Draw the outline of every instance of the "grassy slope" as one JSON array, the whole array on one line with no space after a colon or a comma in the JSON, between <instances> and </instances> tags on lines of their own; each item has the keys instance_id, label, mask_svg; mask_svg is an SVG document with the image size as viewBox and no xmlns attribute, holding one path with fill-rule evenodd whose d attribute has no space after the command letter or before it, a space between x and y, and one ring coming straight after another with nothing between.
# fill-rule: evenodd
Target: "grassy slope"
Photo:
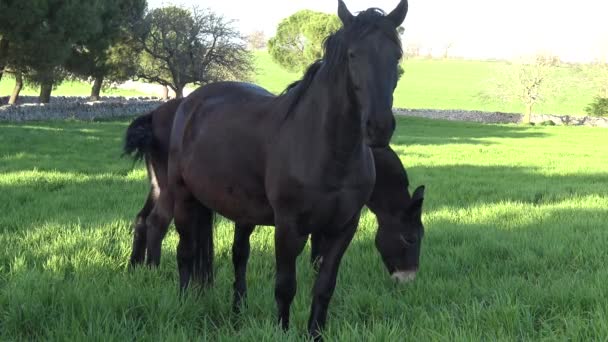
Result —
<instances>
[{"instance_id":1,"label":"grassy slope","mask_svg":"<svg viewBox=\"0 0 608 342\"><path fill-rule=\"evenodd\" d=\"M456 109L511 112L523 112L524 106L518 103L504 103L497 100L483 101L479 95L489 83L499 70L507 65L503 62L452 60L437 60L415 59L403 61L405 72L394 94L394 106L407 108ZM562 114L584 114L584 109L592 100L595 91L591 87L573 67L561 67L555 71L562 83L561 89L555 97L550 99L545 103L541 103L533 110L537 113ZM288 84L300 77L299 73L289 73L274 63L266 52L256 52L258 74L255 80L258 84L278 93Z\"/></svg>"},{"instance_id":2,"label":"grassy slope","mask_svg":"<svg viewBox=\"0 0 608 342\"><path fill-rule=\"evenodd\" d=\"M478 96L502 68L506 68L505 62L452 60L406 60L404 64L405 74L395 92L395 107L420 108L458 109L512 112L520 112L524 111L524 106L516 102L510 103L504 103L498 100L484 101ZM561 114L584 114L584 108L591 102L595 92L574 67L564 66L556 69L555 74L562 84L555 96L533 108L536 113Z\"/></svg>"},{"instance_id":3,"label":"grassy slope","mask_svg":"<svg viewBox=\"0 0 608 342\"><path fill-rule=\"evenodd\" d=\"M330 310L328 340L426 341L431 340L596 340L608 337L608 269L608 233L606 229L608 200L606 130L574 127L535 127L495 126L401 118L393 143L409 171L412 185L427 184L424 220L426 228L420 276L412 285L398 286L390 281L373 244L375 217L365 212L359 230L344 259ZM220 220L216 235L216 284L198 297L193 290L181 303L178 298L175 258L176 234L172 228L164 247L164 258L159 271L125 270L130 248L130 223L148 192L144 167L118 158L126 122L83 123L79 122L14 124L0 124L0 287L0 340L195 340L298 340L305 334L313 276L306 252L299 258L298 291L292 311L293 325L287 336L276 329L273 290L274 266L272 228L259 228L253 236L250 267L248 307L239 319L231 315L232 266L229 259L232 230L226 221Z\"/></svg>"},{"instance_id":4,"label":"grassy slope","mask_svg":"<svg viewBox=\"0 0 608 342\"><path fill-rule=\"evenodd\" d=\"M512 112L522 112L524 108L520 103L505 103L495 100L485 102L478 96L495 75L497 70L505 67L505 63L500 62L451 60L405 60L404 65L405 73L394 94L395 107L441 109L457 109ZM538 113L582 115L586 106L591 102L595 91L573 67L561 67L556 71L562 83L561 90L555 97L535 107L534 111ZM278 94L290 83L300 78L302 74L289 72L274 63L266 51L255 51L256 64L254 82ZM85 96L90 93L90 85L81 82L65 81L52 93L56 95L78 95ZM0 96L7 96L12 92L13 80L5 76L0 83ZM132 90L110 89L102 95L115 95L136 96L145 94ZM38 89L26 87L21 94L28 95L38 95Z\"/></svg>"}]
</instances>

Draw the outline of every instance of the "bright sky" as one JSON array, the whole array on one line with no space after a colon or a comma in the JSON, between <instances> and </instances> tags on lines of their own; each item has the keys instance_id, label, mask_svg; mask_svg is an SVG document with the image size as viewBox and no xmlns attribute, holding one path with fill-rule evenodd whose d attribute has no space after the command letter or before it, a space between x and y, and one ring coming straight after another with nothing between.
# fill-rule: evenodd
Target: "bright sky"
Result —
<instances>
[{"instance_id":1,"label":"bright sky","mask_svg":"<svg viewBox=\"0 0 608 342\"><path fill-rule=\"evenodd\" d=\"M404 43L415 42L437 55L441 54L448 43L452 44L450 55L478 58L509 58L544 51L552 52L569 61L584 61L608 55L608 1L602 0L410 0L408 15L404 24L406 31ZM273 35L280 20L301 9L309 9L331 13L335 13L337 9L337 0L205 0L194 1L178 0L148 0L150 8L171 4L190 6L208 7L226 17L237 21L237 27L246 34L255 30L263 30L269 37ZM351 12L363 10L369 7L378 7L388 12L398 4L399 0L344 0Z\"/></svg>"}]
</instances>

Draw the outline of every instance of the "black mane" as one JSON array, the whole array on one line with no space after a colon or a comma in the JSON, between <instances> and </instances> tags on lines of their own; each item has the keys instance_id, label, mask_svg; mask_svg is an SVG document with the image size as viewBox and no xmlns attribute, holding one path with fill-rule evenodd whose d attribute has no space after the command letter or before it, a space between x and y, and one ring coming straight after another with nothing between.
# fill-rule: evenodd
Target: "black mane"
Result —
<instances>
[{"instance_id":1,"label":"black mane","mask_svg":"<svg viewBox=\"0 0 608 342\"><path fill-rule=\"evenodd\" d=\"M343 75L343 70L347 64L347 42L351 40L360 39L374 29L378 29L388 36L401 50L401 43L397 31L394 26L386 17L385 12L377 8L370 8L359 13L348 27L343 27L334 33L330 35L324 40L323 47L324 51L323 58L314 62L309 66L301 79L288 85L280 95L284 95L293 91L292 96L293 96L288 108L287 115L291 113L300 101L310 86L316 75L324 64L327 75Z\"/></svg>"}]
</instances>

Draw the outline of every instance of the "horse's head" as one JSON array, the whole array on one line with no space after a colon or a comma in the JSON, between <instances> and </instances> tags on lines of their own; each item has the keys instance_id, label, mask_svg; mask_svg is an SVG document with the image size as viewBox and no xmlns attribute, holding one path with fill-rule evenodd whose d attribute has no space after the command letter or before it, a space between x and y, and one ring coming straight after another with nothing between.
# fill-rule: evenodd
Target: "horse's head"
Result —
<instances>
[{"instance_id":1,"label":"horse's head","mask_svg":"<svg viewBox=\"0 0 608 342\"><path fill-rule=\"evenodd\" d=\"M424 228L421 219L423 199L424 197L424 186L420 186L413 193L412 198L407 207L400 212L399 216L394 218L387 222L380 222L375 240L376 246L381 255L383 261L392 277L400 282L407 282L414 279L418 270L422 239L424 234Z\"/></svg>"},{"instance_id":2,"label":"horse's head","mask_svg":"<svg viewBox=\"0 0 608 342\"><path fill-rule=\"evenodd\" d=\"M390 13L386 15L380 10L372 8L362 12L355 16L349 11L343 1L339 0L338 15L343 24L344 46L348 67L349 87L356 100L361 113L362 125L366 144L373 147L380 147L388 145L395 128L395 120L392 112L393 98L393 92L398 82L398 64L402 56L402 51L397 29L404 21L408 8L407 0L401 0L398 6Z\"/></svg>"}]
</instances>

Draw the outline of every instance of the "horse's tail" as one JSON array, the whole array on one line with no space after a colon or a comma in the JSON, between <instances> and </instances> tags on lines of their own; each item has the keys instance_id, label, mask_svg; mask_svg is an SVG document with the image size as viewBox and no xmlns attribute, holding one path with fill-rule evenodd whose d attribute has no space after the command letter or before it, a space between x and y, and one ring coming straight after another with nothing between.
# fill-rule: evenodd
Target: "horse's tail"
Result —
<instances>
[{"instance_id":1,"label":"horse's tail","mask_svg":"<svg viewBox=\"0 0 608 342\"><path fill-rule=\"evenodd\" d=\"M154 137L152 117L153 117L153 112L149 112L149 113L139 116L128 126L125 137L125 141L123 149L123 156L126 155L131 156L136 161L142 160L145 155L150 153L154 147Z\"/></svg>"}]
</instances>

